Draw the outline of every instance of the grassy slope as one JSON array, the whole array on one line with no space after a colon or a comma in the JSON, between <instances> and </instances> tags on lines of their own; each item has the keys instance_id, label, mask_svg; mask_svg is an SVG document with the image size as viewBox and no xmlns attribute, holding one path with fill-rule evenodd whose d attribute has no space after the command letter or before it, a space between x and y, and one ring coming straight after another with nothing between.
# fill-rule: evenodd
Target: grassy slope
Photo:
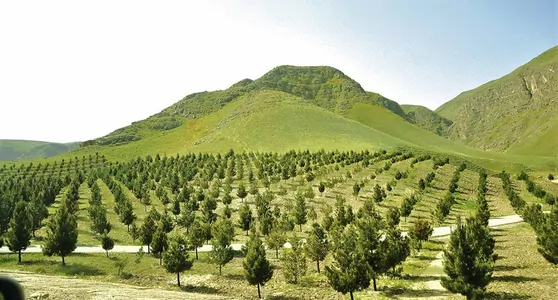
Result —
<instances>
[{"instance_id":1,"label":"grassy slope","mask_svg":"<svg viewBox=\"0 0 558 300\"><path fill-rule=\"evenodd\" d=\"M123 145L103 147L97 146L80 149L66 155L79 157L98 151L104 153L108 158L127 159L150 153L162 153L172 154L190 151L221 152L229 148L265 151L277 151L281 152L293 149L311 150L328 149L337 149L341 150L369 148L371 149L384 148L410 144L354 121L342 117L322 108L317 107L300 98L278 91L262 90L252 92L233 101L217 112L195 120L188 121L183 126L157 134L150 135L141 140Z\"/></svg>"},{"instance_id":2,"label":"grassy slope","mask_svg":"<svg viewBox=\"0 0 558 300\"><path fill-rule=\"evenodd\" d=\"M547 168L554 164L551 159L540 158L488 152L475 149L455 142L436 135L404 121L398 116L390 113L383 108L377 106L365 104L358 104L349 112L348 117L392 136L396 136L418 147L438 152L459 156L475 162L493 170L504 169L518 169L523 168L517 164L524 164L530 167L537 168Z\"/></svg>"},{"instance_id":3,"label":"grassy slope","mask_svg":"<svg viewBox=\"0 0 558 300\"><path fill-rule=\"evenodd\" d=\"M558 79L558 47L553 47L526 64L503 77L485 84L475 89L465 92L438 108L436 112L455 123L450 128L449 136L455 139L464 141L473 146L491 150L506 150L510 153L546 156L558 156L558 149L555 142L558 135L558 111L557 107Z\"/></svg>"},{"instance_id":4,"label":"grassy slope","mask_svg":"<svg viewBox=\"0 0 558 300\"><path fill-rule=\"evenodd\" d=\"M432 132L438 135L442 135L449 127L452 123L450 120L446 119L434 112L427 108L423 106L417 105L401 105L401 107L405 113L409 121L418 126L422 128Z\"/></svg>"},{"instance_id":5,"label":"grassy slope","mask_svg":"<svg viewBox=\"0 0 558 300\"><path fill-rule=\"evenodd\" d=\"M51 157L77 148L78 143L68 143L64 144L39 141L17 140L0 140L0 161L9 161L19 159L27 159Z\"/></svg>"}]
</instances>

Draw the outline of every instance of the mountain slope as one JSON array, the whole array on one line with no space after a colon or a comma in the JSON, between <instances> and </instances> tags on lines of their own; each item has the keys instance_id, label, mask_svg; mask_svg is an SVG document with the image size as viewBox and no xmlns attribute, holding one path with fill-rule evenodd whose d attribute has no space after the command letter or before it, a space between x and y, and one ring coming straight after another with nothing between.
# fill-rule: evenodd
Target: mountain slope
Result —
<instances>
[{"instance_id":1,"label":"mountain slope","mask_svg":"<svg viewBox=\"0 0 558 300\"><path fill-rule=\"evenodd\" d=\"M78 147L78 143L67 143L67 144L38 141L18 140L0 140L0 161L9 161L22 159L46 158L76 149Z\"/></svg>"},{"instance_id":2,"label":"mountain slope","mask_svg":"<svg viewBox=\"0 0 558 300\"><path fill-rule=\"evenodd\" d=\"M452 123L451 121L441 116L427 108L423 106L415 105L400 105L406 115L407 120L416 125L422 128L432 132L438 135L443 135L447 130Z\"/></svg>"},{"instance_id":3,"label":"mountain slope","mask_svg":"<svg viewBox=\"0 0 558 300\"><path fill-rule=\"evenodd\" d=\"M312 104L309 100L279 91L262 89L249 92L228 103L216 112L194 119L184 119L184 125L162 132L141 131L142 139L133 142L111 146L101 145L89 145L67 155L80 156L88 153L101 152L109 157L119 159L128 159L149 154L173 154L191 151L220 152L233 148L240 151L268 151L281 152L291 150L321 150L347 150L391 148L399 146L412 146L412 144L359 123Z\"/></svg>"},{"instance_id":4,"label":"mountain slope","mask_svg":"<svg viewBox=\"0 0 558 300\"><path fill-rule=\"evenodd\" d=\"M558 47L553 47L511 73L496 80L487 83L477 88L463 93L438 108L437 113L453 122L448 131L447 136L453 139L464 142L477 148L495 151L504 151L516 154L547 156L558 156Z\"/></svg>"}]
</instances>

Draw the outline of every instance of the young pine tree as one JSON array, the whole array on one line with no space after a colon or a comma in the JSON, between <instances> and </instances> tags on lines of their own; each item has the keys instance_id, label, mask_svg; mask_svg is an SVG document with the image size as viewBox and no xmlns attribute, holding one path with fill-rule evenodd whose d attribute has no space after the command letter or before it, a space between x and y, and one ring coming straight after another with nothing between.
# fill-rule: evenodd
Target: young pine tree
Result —
<instances>
[{"instance_id":1,"label":"young pine tree","mask_svg":"<svg viewBox=\"0 0 558 300\"><path fill-rule=\"evenodd\" d=\"M171 240L168 250L163 253L163 265L167 272L177 274L177 283L180 288L180 273L190 269L193 265L193 261L189 259L188 248L186 244L186 240L181 237L178 237Z\"/></svg>"},{"instance_id":2,"label":"young pine tree","mask_svg":"<svg viewBox=\"0 0 558 300\"><path fill-rule=\"evenodd\" d=\"M18 253L18 263L21 263L21 251L25 250L29 246L32 233L32 217L27 208L26 204L23 200L19 200L16 204L14 209L12 218L10 222L10 227L7 233L6 238L6 242L8 247L10 251Z\"/></svg>"},{"instance_id":3,"label":"young pine tree","mask_svg":"<svg viewBox=\"0 0 558 300\"><path fill-rule=\"evenodd\" d=\"M250 234L250 239L247 244L247 250L245 258L243 262L244 276L250 285L257 285L258 291L258 298L261 299L261 295L260 286L262 286L272 278L273 274L273 268L268 259L267 261L265 248L257 235L255 227Z\"/></svg>"},{"instance_id":4,"label":"young pine tree","mask_svg":"<svg viewBox=\"0 0 558 300\"><path fill-rule=\"evenodd\" d=\"M234 255L234 251L231 246L231 243L234 236L234 227L230 219L224 218L219 218L212 227L211 230L213 236L212 243L212 249L209 255L211 261L219 267L219 275L222 275L222 267L233 259Z\"/></svg>"},{"instance_id":5,"label":"young pine tree","mask_svg":"<svg viewBox=\"0 0 558 300\"><path fill-rule=\"evenodd\" d=\"M73 214L70 214L66 206L60 206L57 211L52 217L47 225L47 232L42 250L44 255L50 256L55 255L61 256L62 260L62 265L65 266L65 257L71 253L76 249L78 236L77 225L77 216Z\"/></svg>"},{"instance_id":6,"label":"young pine tree","mask_svg":"<svg viewBox=\"0 0 558 300\"><path fill-rule=\"evenodd\" d=\"M329 283L335 290L344 294L349 293L351 300L354 299L353 292L365 289L370 286L370 275L369 267L365 258L365 250L360 245L357 232L352 224L345 227L344 231L334 236L334 242L335 246L332 251L333 257L333 262L325 267L325 273Z\"/></svg>"},{"instance_id":7,"label":"young pine tree","mask_svg":"<svg viewBox=\"0 0 558 300\"><path fill-rule=\"evenodd\" d=\"M458 222L455 230L451 233L448 248L444 250L444 258L443 262L444 270L448 276L442 278L441 282L442 286L452 292L464 295L469 299L484 299L485 290L491 279L493 270L494 260L489 248L483 246L487 244L487 239L491 239L488 227L482 225L478 220L468 219L464 225L459 217Z\"/></svg>"},{"instance_id":8,"label":"young pine tree","mask_svg":"<svg viewBox=\"0 0 558 300\"><path fill-rule=\"evenodd\" d=\"M305 253L303 246L303 242L298 236L294 235L290 240L291 248L285 250L283 261L283 270L286 281L294 284L298 283L302 276L306 275L307 269L307 265Z\"/></svg>"},{"instance_id":9,"label":"young pine tree","mask_svg":"<svg viewBox=\"0 0 558 300\"><path fill-rule=\"evenodd\" d=\"M324 260L329 250L329 244L325 230L317 223L313 223L312 230L307 240L306 251L309 258L316 262L317 270L320 274L320 261Z\"/></svg>"}]
</instances>

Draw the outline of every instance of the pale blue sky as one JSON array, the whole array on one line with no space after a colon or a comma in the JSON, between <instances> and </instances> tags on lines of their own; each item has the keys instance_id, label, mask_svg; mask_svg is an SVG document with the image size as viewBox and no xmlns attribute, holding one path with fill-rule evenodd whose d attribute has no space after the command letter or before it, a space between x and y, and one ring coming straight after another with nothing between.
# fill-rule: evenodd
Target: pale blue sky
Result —
<instances>
[{"instance_id":1,"label":"pale blue sky","mask_svg":"<svg viewBox=\"0 0 558 300\"><path fill-rule=\"evenodd\" d=\"M0 120L0 138L32 139L65 142L95 138L154 114L190 93L206 90L224 89L243 78L255 79L277 65L328 65L336 67L357 81L367 90L377 92L402 104L419 104L434 109L464 91L506 74L558 43L558 1L477 0L445 1L440 0L332 1L234 1L213 1L29 1L0 2L0 97L4 114Z\"/></svg>"}]
</instances>

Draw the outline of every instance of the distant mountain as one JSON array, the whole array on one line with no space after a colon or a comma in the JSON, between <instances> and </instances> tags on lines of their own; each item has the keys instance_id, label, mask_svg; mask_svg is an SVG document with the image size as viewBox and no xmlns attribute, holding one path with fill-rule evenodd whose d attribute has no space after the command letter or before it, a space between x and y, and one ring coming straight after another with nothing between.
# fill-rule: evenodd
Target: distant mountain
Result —
<instances>
[{"instance_id":1,"label":"distant mountain","mask_svg":"<svg viewBox=\"0 0 558 300\"><path fill-rule=\"evenodd\" d=\"M444 135L445 133L452 124L453 122L441 116L427 108L423 106L415 105L401 105L401 107L405 113L408 120L414 124L422 128L432 132L438 135Z\"/></svg>"},{"instance_id":2,"label":"distant mountain","mask_svg":"<svg viewBox=\"0 0 558 300\"><path fill-rule=\"evenodd\" d=\"M522 163L522 158L485 152L445 138L439 135L451 125L450 121L423 107L404 106L405 110L397 103L378 94L366 91L356 82L337 69L323 66L311 67L279 66L255 80L244 79L223 90L190 94L176 103L144 120L140 120L97 139L83 142L78 150L68 153L68 156L80 156L98 152L114 159L128 159L149 154L172 154L188 152L223 152L232 148L236 151L263 151L282 152L292 150L354 150L404 147L444 153L483 163L489 167L498 168Z\"/></svg>"},{"instance_id":3,"label":"distant mountain","mask_svg":"<svg viewBox=\"0 0 558 300\"><path fill-rule=\"evenodd\" d=\"M461 93L455 98L436 109L437 113L453 122L446 134L450 138L484 150L501 151L514 154L544 156L558 156L558 46L546 51L532 60L502 78L486 83L475 89Z\"/></svg>"},{"instance_id":4,"label":"distant mountain","mask_svg":"<svg viewBox=\"0 0 558 300\"><path fill-rule=\"evenodd\" d=\"M39 141L17 140L0 140L0 161L11 161L24 159L47 158L76 149L78 147L78 143L55 143Z\"/></svg>"}]
</instances>

